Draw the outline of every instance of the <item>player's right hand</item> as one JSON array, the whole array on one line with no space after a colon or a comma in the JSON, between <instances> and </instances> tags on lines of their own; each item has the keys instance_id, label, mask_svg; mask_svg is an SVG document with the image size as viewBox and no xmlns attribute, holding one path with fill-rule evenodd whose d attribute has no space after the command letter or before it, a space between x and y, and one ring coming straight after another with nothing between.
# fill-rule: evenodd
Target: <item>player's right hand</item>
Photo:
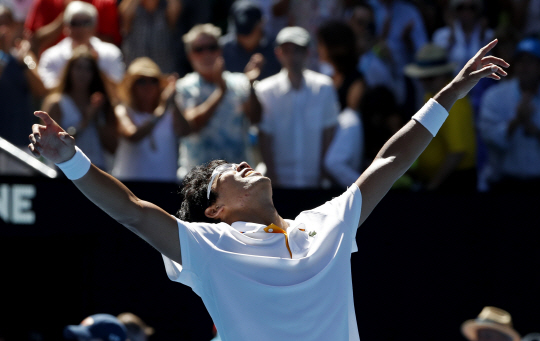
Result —
<instances>
[{"instance_id":1,"label":"player's right hand","mask_svg":"<svg viewBox=\"0 0 540 341\"><path fill-rule=\"evenodd\" d=\"M36 124L32 125L32 134L29 135L30 143L28 147L34 156L38 157L42 156L55 163L62 163L72 158L75 153L75 139L61 128L46 112L41 111L37 111L33 114L40 118L44 125Z\"/></svg>"}]
</instances>

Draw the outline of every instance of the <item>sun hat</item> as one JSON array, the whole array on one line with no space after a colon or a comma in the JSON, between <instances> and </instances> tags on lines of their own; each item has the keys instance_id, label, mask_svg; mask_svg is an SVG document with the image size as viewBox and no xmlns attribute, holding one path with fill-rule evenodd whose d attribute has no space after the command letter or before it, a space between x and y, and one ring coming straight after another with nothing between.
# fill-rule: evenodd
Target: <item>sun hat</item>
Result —
<instances>
[{"instance_id":1,"label":"sun hat","mask_svg":"<svg viewBox=\"0 0 540 341\"><path fill-rule=\"evenodd\" d=\"M107 314L95 314L86 318L83 322L87 322L87 324L71 325L66 326L64 330L64 337L69 340L76 340L80 339L82 340L101 339L105 341L126 341L126 329L124 326L115 316Z\"/></svg>"},{"instance_id":2,"label":"sun hat","mask_svg":"<svg viewBox=\"0 0 540 341\"><path fill-rule=\"evenodd\" d=\"M477 341L477 331L480 329L493 329L505 334L512 338L512 341L519 341L521 337L517 331L513 329L511 316L507 311L491 306L485 306L476 319L467 320L462 324L461 329L463 335L468 339L472 341Z\"/></svg>"},{"instance_id":3,"label":"sun hat","mask_svg":"<svg viewBox=\"0 0 540 341\"><path fill-rule=\"evenodd\" d=\"M428 43L421 48L417 53L415 57L415 61L405 67L404 71L406 75L412 78L423 78L443 75L446 74L451 73L455 70L456 64L449 61L446 50L438 45Z\"/></svg>"},{"instance_id":4,"label":"sun hat","mask_svg":"<svg viewBox=\"0 0 540 341\"><path fill-rule=\"evenodd\" d=\"M129 102L131 98L131 91L133 84L138 78L143 77L147 77L156 78L160 80L160 84L162 89L166 86L166 78L162 73L158 65L151 59L147 57L141 57L137 58L131 62L125 74L123 79L118 87L118 95L122 101Z\"/></svg>"},{"instance_id":5,"label":"sun hat","mask_svg":"<svg viewBox=\"0 0 540 341\"><path fill-rule=\"evenodd\" d=\"M293 26L295 27L286 27L280 30L275 40L277 45L281 45L285 43L292 43L303 47L307 47L310 42L310 36L308 31L301 27Z\"/></svg>"}]
</instances>

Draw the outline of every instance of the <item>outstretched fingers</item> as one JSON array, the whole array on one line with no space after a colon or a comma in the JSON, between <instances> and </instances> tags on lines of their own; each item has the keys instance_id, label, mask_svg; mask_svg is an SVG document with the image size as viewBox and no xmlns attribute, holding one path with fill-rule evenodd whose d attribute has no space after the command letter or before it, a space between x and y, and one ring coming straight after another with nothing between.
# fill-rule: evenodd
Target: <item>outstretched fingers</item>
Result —
<instances>
[{"instance_id":1,"label":"outstretched fingers","mask_svg":"<svg viewBox=\"0 0 540 341\"><path fill-rule=\"evenodd\" d=\"M480 60L491 50L497 45L498 41L498 39L495 39L489 43L482 48L478 51L474 58L476 60Z\"/></svg>"},{"instance_id":2,"label":"outstretched fingers","mask_svg":"<svg viewBox=\"0 0 540 341\"><path fill-rule=\"evenodd\" d=\"M482 59L482 65L491 64L493 64L501 66L507 68L511 65L508 63L503 59L498 57L492 56L488 56L483 58Z\"/></svg>"},{"instance_id":3,"label":"outstretched fingers","mask_svg":"<svg viewBox=\"0 0 540 341\"><path fill-rule=\"evenodd\" d=\"M492 64L490 64L485 66L481 69L477 71L471 73L471 76L475 76L479 79L484 77L491 78L496 80L500 80L501 78L497 73L502 74L500 75L505 76L507 75L502 68Z\"/></svg>"},{"instance_id":4,"label":"outstretched fingers","mask_svg":"<svg viewBox=\"0 0 540 341\"><path fill-rule=\"evenodd\" d=\"M35 113L34 111L34 115L39 118L44 122L44 124L48 126L49 125L56 123L49 115L49 114L43 111L36 111Z\"/></svg>"}]
</instances>

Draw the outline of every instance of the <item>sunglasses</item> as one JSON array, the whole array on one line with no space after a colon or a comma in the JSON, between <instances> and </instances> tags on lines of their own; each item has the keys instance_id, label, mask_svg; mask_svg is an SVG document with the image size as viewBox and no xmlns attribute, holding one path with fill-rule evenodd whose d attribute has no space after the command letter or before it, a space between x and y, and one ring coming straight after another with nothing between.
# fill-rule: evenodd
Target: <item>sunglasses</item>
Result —
<instances>
[{"instance_id":1,"label":"sunglasses","mask_svg":"<svg viewBox=\"0 0 540 341\"><path fill-rule=\"evenodd\" d=\"M156 78L146 77L143 77L139 78L133 83L138 86L151 85L157 85L159 84L159 80Z\"/></svg>"},{"instance_id":2,"label":"sunglasses","mask_svg":"<svg viewBox=\"0 0 540 341\"><path fill-rule=\"evenodd\" d=\"M210 179L207 190L207 197L208 201L210 199L211 189L213 183L216 177L217 177L222 174L232 171L237 171L235 170L239 167L238 166L237 164L228 163L216 167L213 172Z\"/></svg>"},{"instance_id":3,"label":"sunglasses","mask_svg":"<svg viewBox=\"0 0 540 341\"><path fill-rule=\"evenodd\" d=\"M212 44L210 45L196 46L192 47L192 52L199 54L205 51L214 52L218 51L219 49L219 45L217 44Z\"/></svg>"},{"instance_id":4,"label":"sunglasses","mask_svg":"<svg viewBox=\"0 0 540 341\"><path fill-rule=\"evenodd\" d=\"M70 26L73 27L89 27L93 25L93 21L89 19L84 19L86 20L71 20L70 22Z\"/></svg>"}]
</instances>

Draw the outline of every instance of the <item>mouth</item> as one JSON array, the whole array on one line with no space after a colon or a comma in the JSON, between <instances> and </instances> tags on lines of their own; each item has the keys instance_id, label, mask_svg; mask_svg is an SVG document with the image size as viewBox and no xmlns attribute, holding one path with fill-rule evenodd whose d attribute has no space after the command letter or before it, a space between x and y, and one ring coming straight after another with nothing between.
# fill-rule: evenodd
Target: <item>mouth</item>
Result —
<instances>
[{"instance_id":1,"label":"mouth","mask_svg":"<svg viewBox=\"0 0 540 341\"><path fill-rule=\"evenodd\" d=\"M253 174L259 174L259 173L250 168L246 168L248 169L244 169L241 173L242 178L243 177L247 177Z\"/></svg>"}]
</instances>

